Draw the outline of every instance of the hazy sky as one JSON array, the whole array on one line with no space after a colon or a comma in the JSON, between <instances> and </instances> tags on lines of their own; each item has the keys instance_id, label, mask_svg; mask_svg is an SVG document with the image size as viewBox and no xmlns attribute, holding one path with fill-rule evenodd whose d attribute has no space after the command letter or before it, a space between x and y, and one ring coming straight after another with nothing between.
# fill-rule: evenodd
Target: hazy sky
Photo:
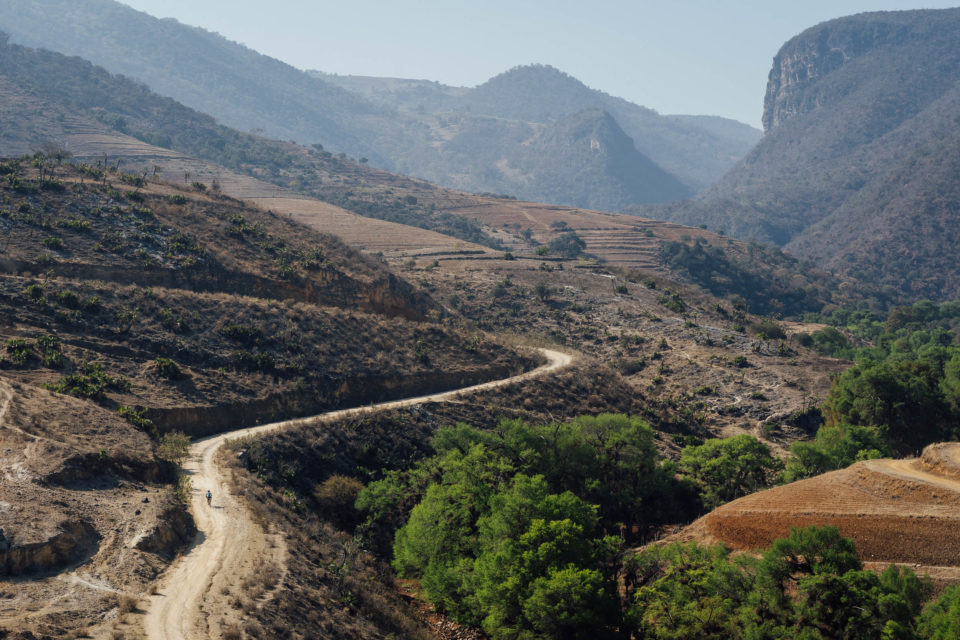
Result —
<instances>
[{"instance_id":1,"label":"hazy sky","mask_svg":"<svg viewBox=\"0 0 960 640\"><path fill-rule=\"evenodd\" d=\"M828 19L865 11L949 7L958 1L912 0L863 2L851 0L733 0L579 0L351 0L310 2L301 0L121 0L126 4L158 17L173 17L184 23L203 27L302 69L317 69L331 73L419 78L472 87L513 66L531 63L550 64L576 77L589 86L665 113L712 114L734 118L759 127L766 79L773 56L786 40L808 27Z\"/></svg>"}]
</instances>

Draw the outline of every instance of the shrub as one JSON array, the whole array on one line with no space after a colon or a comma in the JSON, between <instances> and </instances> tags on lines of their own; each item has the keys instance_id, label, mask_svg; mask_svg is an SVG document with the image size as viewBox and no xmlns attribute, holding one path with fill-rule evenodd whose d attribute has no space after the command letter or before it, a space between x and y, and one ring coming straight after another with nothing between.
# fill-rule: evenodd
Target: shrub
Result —
<instances>
[{"instance_id":1,"label":"shrub","mask_svg":"<svg viewBox=\"0 0 960 640\"><path fill-rule=\"evenodd\" d=\"M749 327L750 331L762 339L775 340L782 340L787 338L786 334L782 327L775 321L769 319L766 319L753 323Z\"/></svg>"},{"instance_id":2,"label":"shrub","mask_svg":"<svg viewBox=\"0 0 960 640\"><path fill-rule=\"evenodd\" d=\"M191 491L192 491L192 481L190 476L182 475L178 478L174 493L175 497L181 502L185 504L189 504Z\"/></svg>"},{"instance_id":3,"label":"shrub","mask_svg":"<svg viewBox=\"0 0 960 640\"><path fill-rule=\"evenodd\" d=\"M542 282L535 284L533 292L537 299L543 302L547 301L551 294L551 290L549 286Z\"/></svg>"},{"instance_id":4,"label":"shrub","mask_svg":"<svg viewBox=\"0 0 960 640\"><path fill-rule=\"evenodd\" d=\"M61 351L60 339L56 336L48 334L42 334L36 338L37 347L41 350L44 366L52 368L61 368L65 363L65 359Z\"/></svg>"},{"instance_id":5,"label":"shrub","mask_svg":"<svg viewBox=\"0 0 960 640\"><path fill-rule=\"evenodd\" d=\"M738 368L746 368L750 366L748 361L746 357L742 355L739 355L734 358L732 362L733 365Z\"/></svg>"},{"instance_id":6,"label":"shrub","mask_svg":"<svg viewBox=\"0 0 960 640\"><path fill-rule=\"evenodd\" d=\"M350 477L336 474L331 476L314 488L313 495L319 513L342 527L349 528L357 524L358 513L354 505L359 494L364 488L364 484L358 480Z\"/></svg>"},{"instance_id":7,"label":"shrub","mask_svg":"<svg viewBox=\"0 0 960 640\"><path fill-rule=\"evenodd\" d=\"M418 338L415 343L414 355L417 360L418 361L425 364L429 363L429 355L426 346L423 341L422 338Z\"/></svg>"},{"instance_id":8,"label":"shrub","mask_svg":"<svg viewBox=\"0 0 960 640\"><path fill-rule=\"evenodd\" d=\"M136 598L128 594L118 595L117 604L118 610L121 615L129 614L137 611L138 602Z\"/></svg>"},{"instance_id":9,"label":"shrub","mask_svg":"<svg viewBox=\"0 0 960 640\"><path fill-rule=\"evenodd\" d=\"M154 360L154 367L157 373L162 377L173 380L174 379L179 379L183 374L178 364L170 358L159 357Z\"/></svg>"},{"instance_id":10,"label":"shrub","mask_svg":"<svg viewBox=\"0 0 960 640\"><path fill-rule=\"evenodd\" d=\"M161 459L180 465L187 456L189 451L190 438L181 432L170 432L163 435L157 447L157 456Z\"/></svg>"},{"instance_id":11,"label":"shrub","mask_svg":"<svg viewBox=\"0 0 960 640\"><path fill-rule=\"evenodd\" d=\"M77 232L84 233L89 232L91 228L90 222L84 219L76 217L72 217L58 223L62 226Z\"/></svg>"},{"instance_id":12,"label":"shrub","mask_svg":"<svg viewBox=\"0 0 960 640\"><path fill-rule=\"evenodd\" d=\"M262 336L262 332L259 328L251 326L233 324L221 326L218 330L219 334L247 345L254 345L259 344Z\"/></svg>"},{"instance_id":13,"label":"shrub","mask_svg":"<svg viewBox=\"0 0 960 640\"><path fill-rule=\"evenodd\" d=\"M560 235L549 242L548 247L550 253L567 258L575 258L581 255L587 244L573 231L569 231Z\"/></svg>"},{"instance_id":14,"label":"shrub","mask_svg":"<svg viewBox=\"0 0 960 640\"><path fill-rule=\"evenodd\" d=\"M33 283L24 288L23 293L32 301L40 303L44 302L44 288L43 284L37 283Z\"/></svg>"},{"instance_id":15,"label":"shrub","mask_svg":"<svg viewBox=\"0 0 960 640\"><path fill-rule=\"evenodd\" d=\"M272 371L275 367L275 360L271 354L263 352L253 353L243 350L233 352L231 356L236 367L241 369L263 371Z\"/></svg>"},{"instance_id":16,"label":"shrub","mask_svg":"<svg viewBox=\"0 0 960 640\"><path fill-rule=\"evenodd\" d=\"M127 406L121 406L117 408L117 413L131 424L140 430L151 434L155 432L155 426L153 422L144 416L144 411L135 409Z\"/></svg>"},{"instance_id":17,"label":"shrub","mask_svg":"<svg viewBox=\"0 0 960 640\"><path fill-rule=\"evenodd\" d=\"M21 366L25 364L33 355L33 346L28 340L21 338L12 338L7 341L6 345L6 349L9 359L14 365Z\"/></svg>"},{"instance_id":18,"label":"shrub","mask_svg":"<svg viewBox=\"0 0 960 640\"><path fill-rule=\"evenodd\" d=\"M64 245L62 239L55 237L47 237L42 240L43 245L50 249L57 250L62 249Z\"/></svg>"},{"instance_id":19,"label":"shrub","mask_svg":"<svg viewBox=\"0 0 960 640\"><path fill-rule=\"evenodd\" d=\"M129 391L131 384L124 376L111 376L104 371L101 364L81 361L76 372L63 377L55 383L44 385L48 390L84 398L96 398L101 396L107 388L119 391Z\"/></svg>"},{"instance_id":20,"label":"shrub","mask_svg":"<svg viewBox=\"0 0 960 640\"><path fill-rule=\"evenodd\" d=\"M56 294L57 301L62 305L69 308L76 308L80 304L79 298L75 292L67 290L66 291L62 291Z\"/></svg>"},{"instance_id":21,"label":"shrub","mask_svg":"<svg viewBox=\"0 0 960 640\"><path fill-rule=\"evenodd\" d=\"M675 292L668 292L659 298L658 302L667 308L677 313L682 313L686 311L687 306L680 295Z\"/></svg>"}]
</instances>

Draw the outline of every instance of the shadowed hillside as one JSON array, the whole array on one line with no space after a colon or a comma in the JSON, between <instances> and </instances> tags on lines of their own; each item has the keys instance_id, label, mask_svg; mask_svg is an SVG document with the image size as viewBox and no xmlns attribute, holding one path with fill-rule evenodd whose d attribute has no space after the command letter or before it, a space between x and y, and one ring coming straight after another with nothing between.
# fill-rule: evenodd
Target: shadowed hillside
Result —
<instances>
[{"instance_id":1,"label":"shadowed hillside","mask_svg":"<svg viewBox=\"0 0 960 640\"><path fill-rule=\"evenodd\" d=\"M960 10L949 10L862 14L817 25L788 42L775 58L766 96L764 121L767 131L761 143L715 186L695 200L643 213L691 224L703 223L738 237L755 237L831 269L881 286L892 300L948 299L960 296L960 263L953 248L960 242L958 219L960 196L955 178L960 161L954 140L960 109L960 45Z\"/></svg>"}]
</instances>

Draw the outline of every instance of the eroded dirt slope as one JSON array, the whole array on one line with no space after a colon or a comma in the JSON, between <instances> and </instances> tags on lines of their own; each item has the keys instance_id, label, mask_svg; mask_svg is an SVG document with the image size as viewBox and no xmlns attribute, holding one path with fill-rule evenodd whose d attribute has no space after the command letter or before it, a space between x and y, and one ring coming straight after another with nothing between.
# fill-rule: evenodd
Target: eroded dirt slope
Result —
<instances>
[{"instance_id":1,"label":"eroded dirt slope","mask_svg":"<svg viewBox=\"0 0 960 640\"><path fill-rule=\"evenodd\" d=\"M155 458L149 438L115 414L91 404L42 390L0 377L0 530L0 629L57 636L121 618L121 598L143 592L193 534L191 521L164 481L172 479L172 471Z\"/></svg>"}]
</instances>

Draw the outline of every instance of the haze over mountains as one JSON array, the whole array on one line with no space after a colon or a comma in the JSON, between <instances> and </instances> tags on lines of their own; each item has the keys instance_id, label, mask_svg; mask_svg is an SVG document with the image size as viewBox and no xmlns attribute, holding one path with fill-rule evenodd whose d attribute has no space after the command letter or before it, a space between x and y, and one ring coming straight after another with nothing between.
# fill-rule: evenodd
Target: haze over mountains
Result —
<instances>
[{"instance_id":1,"label":"haze over mountains","mask_svg":"<svg viewBox=\"0 0 960 640\"><path fill-rule=\"evenodd\" d=\"M15 42L83 57L112 71L146 82L153 90L209 114L228 126L307 144L321 143L326 149L368 159L374 165L471 191L506 193L522 198L612 210L635 204L668 201L688 196L716 179L750 148L760 134L753 128L720 118L665 116L594 90L550 67L535 66L513 69L470 91L413 81L366 79L367 89L348 79L306 73L209 32L170 20L160 20L110 0L11 0L0 5L0 30L8 31ZM376 85L416 86L423 99L408 98L406 90L385 101ZM580 183L575 191L564 186ZM532 154L537 148L550 154Z\"/></svg>"},{"instance_id":2,"label":"haze over mountains","mask_svg":"<svg viewBox=\"0 0 960 640\"><path fill-rule=\"evenodd\" d=\"M409 79L334 76L296 70L204 31L140 14L109 0L3 0L0 11L0 485L0 638L262 639L267 638L499 638L960 638L960 620L934 625L960 604L960 446L927 445L960 437L960 301L892 306L903 299L956 297L960 151L960 10L860 15L819 25L788 41L773 63L764 119L767 136L720 181L696 198L647 208L698 227L614 212L518 200L503 193L609 209L681 197L713 179L757 134L744 125L706 116L663 116L596 91L548 65L516 67L473 89ZM842 273L826 273L776 249L714 233L716 228L782 245ZM749 551L734 558L722 547L658 546L673 538ZM472 193L385 170L377 163L441 180ZM877 460L927 447L917 460ZM78 57L18 43L79 50Z\"/></svg>"},{"instance_id":3,"label":"haze over mountains","mask_svg":"<svg viewBox=\"0 0 960 640\"><path fill-rule=\"evenodd\" d=\"M110 0L69 3L62 0L12 0L0 6L0 29L11 32L11 40L81 55L131 77L240 129L321 145L320 152L347 153L387 169L457 188L602 210L627 210L643 203L669 203L640 211L646 215L770 243L836 272L884 288L883 300L943 299L960 293L960 265L951 249L960 238L955 221L960 197L954 177L960 158L950 142L960 104L957 36L960 26L957 10L862 14L812 27L786 44L775 59L764 107L765 137L725 175L720 175L756 141L756 130L733 121L703 116L665 116L590 88L557 69L543 65L518 66L472 89L421 80L347 76L300 71L207 31L157 19ZM108 106L87 114L104 125L154 144L211 160L232 150L217 161L239 170L252 144L261 148L250 156L263 160L261 141L225 128L211 135L212 119L193 129L177 126L179 109L166 105L164 119L156 120L157 108L113 98ZM422 210L418 224L432 229L438 221ZM474 227L458 236L489 244ZM310 170L284 183L312 184ZM718 181L690 201L681 200L719 177ZM283 154L271 146L275 173ZM11 129L6 138L30 136Z\"/></svg>"},{"instance_id":4,"label":"haze over mountains","mask_svg":"<svg viewBox=\"0 0 960 640\"><path fill-rule=\"evenodd\" d=\"M764 106L765 136L732 171L692 202L668 206L646 214L689 224L702 224L741 238L754 237L834 270L884 286L891 299L948 299L960 295L960 262L956 250L960 237L960 149L956 143L960 109L960 9L862 14L830 21L807 30L786 43L774 59Z\"/></svg>"},{"instance_id":5,"label":"haze over mountains","mask_svg":"<svg viewBox=\"0 0 960 640\"><path fill-rule=\"evenodd\" d=\"M578 80L548 65L527 65L513 68L472 89L415 80L336 75L311 72L316 76L361 94L373 101L396 108L431 125L436 131L434 137L441 137L444 124L479 117L545 125L559 118L585 110L603 110L612 116L641 152L695 190L705 187L725 172L759 140L760 132L749 126L730 119L710 116L663 116L652 110L590 88ZM436 118L446 112L447 118Z\"/></svg>"}]
</instances>

